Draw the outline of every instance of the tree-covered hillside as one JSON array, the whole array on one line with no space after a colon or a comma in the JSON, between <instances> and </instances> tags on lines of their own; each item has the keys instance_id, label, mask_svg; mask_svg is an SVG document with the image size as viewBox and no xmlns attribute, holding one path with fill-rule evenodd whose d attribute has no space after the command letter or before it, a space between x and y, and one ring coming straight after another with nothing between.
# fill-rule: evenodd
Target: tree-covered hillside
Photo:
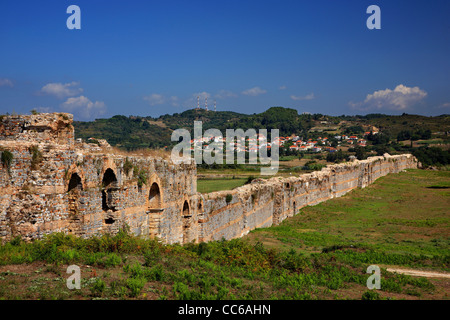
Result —
<instances>
[{"instance_id":1,"label":"tree-covered hillside","mask_svg":"<svg viewBox=\"0 0 450 320\"><path fill-rule=\"evenodd\" d=\"M76 138L82 138L84 141L91 137L105 139L112 145L129 150L144 148L160 148L165 146L170 142L171 130L154 124L150 124L145 118L137 117L129 117L118 115L107 119L97 119L91 122L82 122L78 121L74 122L75 132Z\"/></svg>"},{"instance_id":2,"label":"tree-covered hillside","mask_svg":"<svg viewBox=\"0 0 450 320\"><path fill-rule=\"evenodd\" d=\"M202 121L203 130L214 128L220 129L225 136L225 129L269 129L279 129L280 136L286 136L294 134L306 139L322 135L327 135L331 137L336 134L355 134L360 135L375 128L381 132L386 140L407 140L430 139L430 134L439 132L443 134L450 131L450 116L446 115L431 117L404 114L400 116L377 114L346 116L330 116L319 114L300 114L294 109L279 107L273 107L259 114L248 114L226 111L211 111L191 109L171 115L167 114L156 118L146 117L117 115L107 119L97 119L91 122L82 122L78 121L74 123L76 137L86 139L91 137L106 139L111 145L130 150L142 148L159 148L176 144L171 141L171 135L174 129L184 128L193 133L194 121Z\"/></svg>"},{"instance_id":3,"label":"tree-covered hillside","mask_svg":"<svg viewBox=\"0 0 450 320\"><path fill-rule=\"evenodd\" d=\"M226 129L241 129L246 130L250 128L259 129L280 129L280 135L299 133L308 128L311 121L309 116L299 116L296 110L280 107L273 107L262 113L250 115L226 111L207 111L202 109L198 110L192 109L171 115L166 114L157 118L117 115L108 119L97 119L91 122L82 122L78 121L74 122L76 137L86 139L92 137L106 139L111 145L121 147L129 150L141 148L157 148L171 145L171 134L173 130L181 128L188 129L192 134L195 121L202 121L202 129L217 128L225 134Z\"/></svg>"}]
</instances>

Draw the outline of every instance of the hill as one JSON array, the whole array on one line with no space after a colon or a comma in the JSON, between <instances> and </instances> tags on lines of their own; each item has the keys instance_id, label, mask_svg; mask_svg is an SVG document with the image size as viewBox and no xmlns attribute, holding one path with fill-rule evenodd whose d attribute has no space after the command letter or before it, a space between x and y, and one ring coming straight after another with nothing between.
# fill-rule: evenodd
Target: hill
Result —
<instances>
[{"instance_id":1,"label":"hill","mask_svg":"<svg viewBox=\"0 0 450 320\"><path fill-rule=\"evenodd\" d=\"M260 129L265 128L269 129L278 128L281 135L285 135L303 131L307 126L308 121L299 116L296 110L280 107L273 107L262 113L250 115L227 111L220 111L216 112L192 109L171 115L166 114L157 118L147 117L117 115L107 119L97 119L91 122L84 122L78 121L74 122L76 137L86 139L93 137L106 139L111 145L130 150L141 148L155 148L167 146L173 144L170 139L173 130L183 128L193 132L194 121L202 121L203 131L214 127L225 133L225 129L238 128L246 130L250 128Z\"/></svg>"},{"instance_id":2,"label":"hill","mask_svg":"<svg viewBox=\"0 0 450 320\"><path fill-rule=\"evenodd\" d=\"M99 119L89 122L74 121L76 137L86 139L92 137L106 139L111 145L130 150L142 148L158 148L173 145L170 138L173 130L180 128L188 129L192 134L194 121L203 121L203 131L212 128L217 128L225 134L225 130L230 128L246 130L250 128L259 129L279 129L280 135L285 136L295 134L307 139L326 134L330 136L341 133L348 134L361 134L366 131L371 131L375 128L391 139L396 140L399 135L406 140L413 136L417 140L423 137L426 131L443 134L450 131L450 115L431 117L404 114L399 116L376 114L349 116L330 116L319 114L298 114L297 110L283 107L273 107L261 113L252 115L228 111L209 111L192 109L170 115L166 114L156 118L148 117L117 115L107 119Z\"/></svg>"},{"instance_id":3,"label":"hill","mask_svg":"<svg viewBox=\"0 0 450 320\"><path fill-rule=\"evenodd\" d=\"M128 117L120 115L116 115L111 118L105 119L97 119L91 122L84 122L78 121L74 122L75 132L76 138L81 138L86 141L90 137L106 139L111 145L125 149L130 150L142 148L161 148L169 143L172 130L163 126L152 124L144 118L138 117Z\"/></svg>"}]
</instances>

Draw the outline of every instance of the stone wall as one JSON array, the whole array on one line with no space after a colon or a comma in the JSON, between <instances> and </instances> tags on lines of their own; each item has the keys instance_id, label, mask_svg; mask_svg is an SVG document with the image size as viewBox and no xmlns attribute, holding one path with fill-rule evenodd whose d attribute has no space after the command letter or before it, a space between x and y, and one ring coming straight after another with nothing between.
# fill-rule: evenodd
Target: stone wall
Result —
<instances>
[{"instance_id":1,"label":"stone wall","mask_svg":"<svg viewBox=\"0 0 450 320\"><path fill-rule=\"evenodd\" d=\"M314 205L335 197L339 197L356 188L363 188L370 184L380 177L392 173L396 173L409 168L417 168L417 160L410 154L393 156L387 155L380 157L371 157L366 160L328 166L320 171L289 178L273 178L266 180L259 179L248 185L229 191L223 191L202 195L206 213L202 220L202 232L199 237L199 241L206 241L237 238L246 234L251 230L262 227L268 227L281 222L285 219L298 213L301 208L310 205ZM229 193L233 196L232 200L228 204L225 199Z\"/></svg>"},{"instance_id":2,"label":"stone wall","mask_svg":"<svg viewBox=\"0 0 450 320\"><path fill-rule=\"evenodd\" d=\"M176 165L169 160L138 155L116 155L105 142L105 147L73 140L72 116L67 114L42 114L29 116L3 116L0 120L0 152L11 152L13 156L10 164L2 163L0 167L0 239L7 241L18 235L26 240L36 239L53 232L63 232L83 237L118 232L123 226L129 226L131 232L146 237L156 237L167 243L182 243L238 238L255 228L268 227L296 214L300 208L343 195L356 187L365 187L381 176L417 166L417 160L410 155L374 157L367 160L329 166L321 171L288 178L259 179L250 184L233 190L204 194L196 193L197 176L195 163Z\"/></svg>"},{"instance_id":3,"label":"stone wall","mask_svg":"<svg viewBox=\"0 0 450 320\"><path fill-rule=\"evenodd\" d=\"M45 234L53 232L66 232L85 237L106 232L115 233L127 223L133 233L146 236L157 235L167 243L180 242L182 226L182 211L184 202L196 193L196 169L194 164L176 166L167 160L133 156L124 156L100 153L81 153L74 149L60 147L46 151L42 147L43 158L35 169L31 168L32 155L29 151L27 145L17 145L7 148L14 156L10 167L0 166L0 237L6 239L19 235L26 239L40 238ZM127 174L123 171L126 158L137 170L145 172L146 182L140 186L132 168ZM158 202L151 202L149 196L152 185L157 191ZM113 182L103 185L108 172L112 177Z\"/></svg>"},{"instance_id":4,"label":"stone wall","mask_svg":"<svg viewBox=\"0 0 450 320\"><path fill-rule=\"evenodd\" d=\"M30 141L36 143L43 142L61 144L74 144L74 138L73 115L68 113L42 113L44 114L28 115L23 115L1 116L0 123L0 140L19 141Z\"/></svg>"},{"instance_id":5,"label":"stone wall","mask_svg":"<svg viewBox=\"0 0 450 320\"><path fill-rule=\"evenodd\" d=\"M74 141L73 136L72 116L64 114L41 114L28 116L3 116L0 120L0 152L11 152L13 157L9 166L3 163L0 167L0 239L7 240L18 235L27 240L35 239L52 232L64 232L84 237L105 233L115 233L127 224L135 235L156 236L169 243L197 240L197 223L192 223L185 229L186 221L185 216L196 222L196 211L191 210L190 206L196 195L196 167L194 163L175 166L170 160L134 155L117 155L107 148L102 148L95 144L88 144ZM125 161L129 164L126 170ZM188 228L190 232L182 232ZM139 174L145 178L139 179Z\"/></svg>"}]
</instances>

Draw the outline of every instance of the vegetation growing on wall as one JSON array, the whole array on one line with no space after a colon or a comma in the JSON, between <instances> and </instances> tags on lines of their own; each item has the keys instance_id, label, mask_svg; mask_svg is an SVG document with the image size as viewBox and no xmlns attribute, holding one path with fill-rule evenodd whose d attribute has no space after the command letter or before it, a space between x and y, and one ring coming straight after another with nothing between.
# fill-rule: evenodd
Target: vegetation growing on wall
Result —
<instances>
[{"instance_id":1,"label":"vegetation growing on wall","mask_svg":"<svg viewBox=\"0 0 450 320\"><path fill-rule=\"evenodd\" d=\"M124 172L127 177L129 173L133 167L133 165L131 161L130 162L128 157L126 157L123 167Z\"/></svg>"},{"instance_id":2,"label":"vegetation growing on wall","mask_svg":"<svg viewBox=\"0 0 450 320\"><path fill-rule=\"evenodd\" d=\"M36 145L32 145L34 146L29 147L29 152L30 152L32 156L31 163L31 168L32 170L36 170L41 162L42 162L43 158L42 152L40 151L38 146Z\"/></svg>"},{"instance_id":3,"label":"vegetation growing on wall","mask_svg":"<svg viewBox=\"0 0 450 320\"><path fill-rule=\"evenodd\" d=\"M13 153L11 151L4 149L6 150L0 150L2 152L1 157L1 161L3 166L7 169L8 173L10 173L10 169L12 161L14 157Z\"/></svg>"},{"instance_id":4,"label":"vegetation growing on wall","mask_svg":"<svg viewBox=\"0 0 450 320\"><path fill-rule=\"evenodd\" d=\"M140 188L145 184L147 183L148 178L148 174L146 170L137 166L133 166L133 175L137 180L138 187Z\"/></svg>"}]
</instances>

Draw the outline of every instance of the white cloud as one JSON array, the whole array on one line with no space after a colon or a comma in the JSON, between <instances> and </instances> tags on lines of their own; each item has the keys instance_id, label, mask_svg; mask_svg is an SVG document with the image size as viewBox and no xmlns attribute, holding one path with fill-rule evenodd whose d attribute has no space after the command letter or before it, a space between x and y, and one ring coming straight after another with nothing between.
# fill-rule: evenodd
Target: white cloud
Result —
<instances>
[{"instance_id":1,"label":"white cloud","mask_svg":"<svg viewBox=\"0 0 450 320\"><path fill-rule=\"evenodd\" d=\"M220 90L214 97L218 99L221 99L234 98L238 96L234 93L228 90Z\"/></svg>"},{"instance_id":2,"label":"white cloud","mask_svg":"<svg viewBox=\"0 0 450 320\"><path fill-rule=\"evenodd\" d=\"M314 93L311 93L305 96L299 96L291 95L290 98L295 101L304 100L311 100L315 98Z\"/></svg>"},{"instance_id":3,"label":"white cloud","mask_svg":"<svg viewBox=\"0 0 450 320\"><path fill-rule=\"evenodd\" d=\"M11 80L6 78L0 78L0 87L2 86L6 86L13 87L13 84Z\"/></svg>"},{"instance_id":4,"label":"white cloud","mask_svg":"<svg viewBox=\"0 0 450 320\"><path fill-rule=\"evenodd\" d=\"M282 86L281 87L280 85L279 90L285 90L288 88L284 85Z\"/></svg>"},{"instance_id":5,"label":"white cloud","mask_svg":"<svg viewBox=\"0 0 450 320\"><path fill-rule=\"evenodd\" d=\"M169 100L171 104L171 105L176 107L179 106L179 102L178 102L179 100L177 96L171 96L170 98L169 96Z\"/></svg>"},{"instance_id":6,"label":"white cloud","mask_svg":"<svg viewBox=\"0 0 450 320\"><path fill-rule=\"evenodd\" d=\"M97 101L93 102L85 96L80 96L78 97L70 97L63 103L61 105L63 108L70 112L78 115L83 118L89 119L89 118L101 115L106 112L106 107L104 102Z\"/></svg>"},{"instance_id":7,"label":"white cloud","mask_svg":"<svg viewBox=\"0 0 450 320\"><path fill-rule=\"evenodd\" d=\"M437 108L439 109L443 109L450 108L450 102L446 102L448 103L444 103L438 106Z\"/></svg>"},{"instance_id":8,"label":"white cloud","mask_svg":"<svg viewBox=\"0 0 450 320\"><path fill-rule=\"evenodd\" d=\"M161 94L154 93L146 97L142 98L147 101L152 106L161 105L169 103L173 106L179 106L179 100L177 96L172 96L168 97L168 98Z\"/></svg>"},{"instance_id":9,"label":"white cloud","mask_svg":"<svg viewBox=\"0 0 450 320\"><path fill-rule=\"evenodd\" d=\"M349 105L355 109L366 110L390 109L391 110L402 111L407 109L424 99L428 93L418 87L409 87L399 84L394 90L388 89L376 91L372 94L368 94L366 98L363 102L350 102Z\"/></svg>"},{"instance_id":10,"label":"white cloud","mask_svg":"<svg viewBox=\"0 0 450 320\"><path fill-rule=\"evenodd\" d=\"M253 96L257 96L263 94L265 94L267 91L258 87L255 87L248 89L242 92L243 95Z\"/></svg>"},{"instance_id":11,"label":"white cloud","mask_svg":"<svg viewBox=\"0 0 450 320\"><path fill-rule=\"evenodd\" d=\"M163 95L155 93L152 94L148 96L145 96L143 99L147 101L148 101L151 106L160 105L165 103L165 98Z\"/></svg>"},{"instance_id":12,"label":"white cloud","mask_svg":"<svg viewBox=\"0 0 450 320\"><path fill-rule=\"evenodd\" d=\"M209 99L211 96L211 94L207 92L203 91L204 92L194 93L193 96L196 100L198 96L200 99L201 100L205 100L207 98Z\"/></svg>"},{"instance_id":13,"label":"white cloud","mask_svg":"<svg viewBox=\"0 0 450 320\"><path fill-rule=\"evenodd\" d=\"M79 87L79 83L77 82L72 82L64 84L60 83L49 83L42 87L41 91L42 93L51 95L55 96L59 98L64 98L74 96L82 93L83 89Z\"/></svg>"}]
</instances>

